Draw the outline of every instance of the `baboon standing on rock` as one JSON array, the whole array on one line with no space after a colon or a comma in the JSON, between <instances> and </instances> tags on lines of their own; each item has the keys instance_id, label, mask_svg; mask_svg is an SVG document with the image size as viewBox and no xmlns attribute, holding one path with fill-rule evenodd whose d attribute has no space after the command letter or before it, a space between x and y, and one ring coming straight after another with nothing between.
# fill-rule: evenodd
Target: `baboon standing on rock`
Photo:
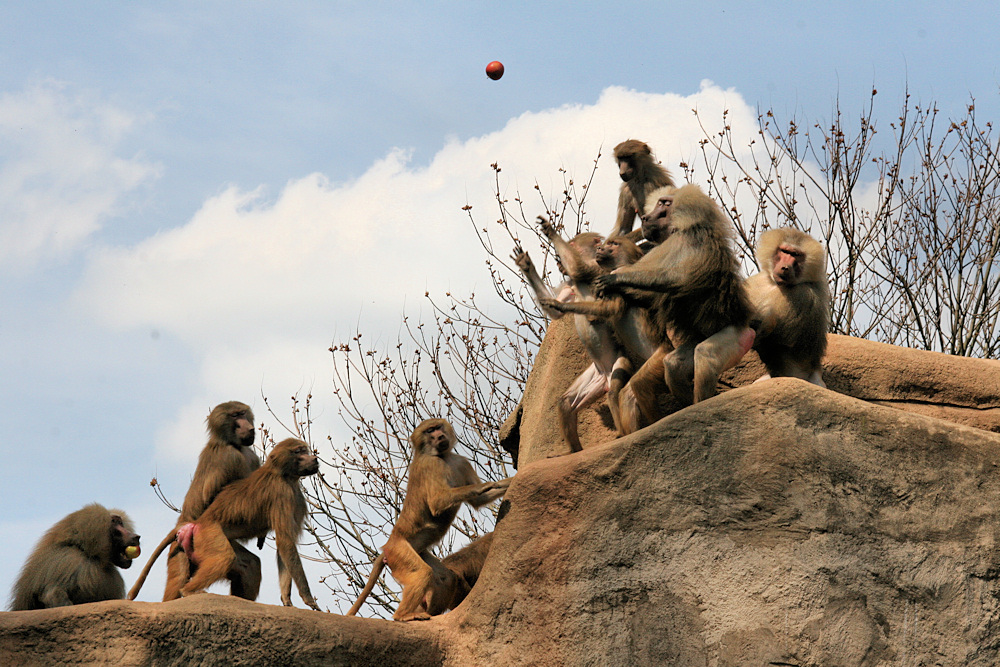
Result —
<instances>
[{"instance_id":1,"label":"baboon standing on rock","mask_svg":"<svg viewBox=\"0 0 1000 667\"><path fill-rule=\"evenodd\" d=\"M608 402L619 435L626 435L663 417L656 398L669 390L665 380L664 359L674 348L669 332L656 336L654 343L649 336L648 308L654 305L651 293L642 294L633 290L627 300L624 295L603 293L600 299L558 303L542 299L548 308L608 321L617 339L628 353L626 357L619 357L609 380ZM649 193L648 211L642 218L642 234L649 248L657 247L676 230L670 214L676 187L664 186ZM597 263L612 272L636 263L644 254L626 237L612 236L598 249ZM608 256L625 253L611 264L607 264ZM640 368L634 375L633 368Z\"/></svg>"},{"instance_id":2,"label":"baboon standing on rock","mask_svg":"<svg viewBox=\"0 0 1000 667\"><path fill-rule=\"evenodd\" d=\"M635 217L644 215L646 211L646 200L650 192L664 186L674 186L670 173L654 160L651 149L645 142L629 139L618 144L614 150L614 157L619 167L619 173L623 183L620 190L616 222L609 236L624 235L632 231Z\"/></svg>"},{"instance_id":3,"label":"baboon standing on rock","mask_svg":"<svg viewBox=\"0 0 1000 667\"><path fill-rule=\"evenodd\" d=\"M763 379L771 377L796 377L824 387L821 362L826 350L830 303L829 285L826 270L826 254L821 244L806 233L792 228L780 228L767 231L760 236L756 253L761 272L746 280L746 286L760 322L754 347L768 370Z\"/></svg>"},{"instance_id":4,"label":"baboon standing on rock","mask_svg":"<svg viewBox=\"0 0 1000 667\"><path fill-rule=\"evenodd\" d=\"M597 277L638 261L643 256L638 247L626 237L612 236L598 246L594 261L588 266L588 270L574 277L581 299L563 302L553 299L540 298L539 302L545 309L574 313L577 331L593 362L571 385L560 398L558 406L562 433L572 452L581 451L582 447L578 432L578 413L606 393L620 388L622 377L631 374L633 359L641 363L652 353L652 349L640 334L622 299L594 301L593 282ZM571 250L546 221L542 230L554 243L561 256ZM621 419L614 393L609 396L608 404L616 429L621 431Z\"/></svg>"},{"instance_id":5,"label":"baboon standing on rock","mask_svg":"<svg viewBox=\"0 0 1000 667\"><path fill-rule=\"evenodd\" d=\"M282 605L291 606L291 587L293 579L303 601L313 609L320 610L311 593L297 549L297 544L307 512L307 505L300 487L299 478L316 474L319 469L318 457L312 454L306 442L293 438L289 438L275 445L264 464L245 479L236 481L223 489L195 522L184 525L177 530L177 540L197 568L180 592L184 596L202 592L213 583L229 576L239 556L238 541L255 538L262 539L272 530L275 534Z\"/></svg>"},{"instance_id":6,"label":"baboon standing on rock","mask_svg":"<svg viewBox=\"0 0 1000 667\"><path fill-rule=\"evenodd\" d=\"M201 452L196 470L184 500L176 528L157 546L128 595L128 599L135 599L153 563L165 547L172 541L176 529L197 519L221 490L230 483L245 478L260 467L260 460L252 448L255 439L254 416L250 407L240 401L229 401L216 406L207 417L209 440ZM252 600L257 597L261 580L260 559L236 541L232 546L237 554L233 569L227 576L231 583L231 594ZM181 589L190 578L191 568L185 552L179 550L168 555L167 578L163 601L178 599L181 595Z\"/></svg>"},{"instance_id":7,"label":"baboon standing on rock","mask_svg":"<svg viewBox=\"0 0 1000 667\"><path fill-rule=\"evenodd\" d=\"M564 439L572 452L582 451L582 446L578 433L578 413L608 392L612 374L625 355L615 338L610 323L579 315L573 316L576 330L593 362L571 385L559 400L560 422ZM609 272L622 265L636 261L641 254L635 245L626 240L610 239L610 245L597 234L581 234L569 242L565 241L546 218L539 216L538 220L543 233L552 243L566 272L573 282L576 298L567 303L593 302L593 280L599 275ZM539 298L541 306L562 313L559 302L551 299ZM610 408L617 429L619 422L616 404ZM588 243L580 243L576 240L588 235Z\"/></svg>"},{"instance_id":8,"label":"baboon standing on rock","mask_svg":"<svg viewBox=\"0 0 1000 667\"><path fill-rule=\"evenodd\" d=\"M23 567L13 589L10 610L15 611L50 608L108 600L121 599L125 596L124 580L116 568L128 569L139 552L139 536L134 533L133 525L125 513L119 510L109 510L101 505L94 503L68 515L57 523L42 537Z\"/></svg>"},{"instance_id":9,"label":"baboon standing on rock","mask_svg":"<svg viewBox=\"0 0 1000 667\"><path fill-rule=\"evenodd\" d=\"M573 268L565 265L561 256L562 269L569 278L553 290L541 277L527 252L519 245L516 245L511 257L522 273L532 292L534 299L546 316L552 319L560 319L564 313L542 306L540 300L554 298L560 301L570 301L577 298L573 275ZM594 263L597 249L603 239L599 234L591 232L582 232L568 242L577 258L577 266L583 267Z\"/></svg>"},{"instance_id":10,"label":"baboon standing on rock","mask_svg":"<svg viewBox=\"0 0 1000 667\"><path fill-rule=\"evenodd\" d=\"M495 482L481 482L468 460L452 451L457 438L453 428L445 419L428 419L420 423L411 435L412 458L408 471L407 491L400 514L385 545L373 564L373 569L363 590L347 615L354 616L371 592L384 566L388 565L393 576L403 587L402 598L393 618L400 621L430 619L427 609L444 610L454 596L449 588L447 602L434 599L436 587L447 575L440 561L430 551L444 536L454 520L462 504L466 503L478 508L502 496L510 483L510 478Z\"/></svg>"}]
</instances>

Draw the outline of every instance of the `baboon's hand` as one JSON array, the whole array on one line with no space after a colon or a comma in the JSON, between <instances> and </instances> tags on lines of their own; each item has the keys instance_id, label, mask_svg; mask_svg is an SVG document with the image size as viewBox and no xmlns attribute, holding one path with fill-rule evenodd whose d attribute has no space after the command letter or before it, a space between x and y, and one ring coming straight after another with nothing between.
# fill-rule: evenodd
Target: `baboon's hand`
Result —
<instances>
[{"instance_id":1,"label":"baboon's hand","mask_svg":"<svg viewBox=\"0 0 1000 667\"><path fill-rule=\"evenodd\" d=\"M613 294L617 292L617 288L619 281L619 277L614 274L608 274L606 275L598 276L593 283L595 295L599 298Z\"/></svg>"},{"instance_id":2,"label":"baboon's hand","mask_svg":"<svg viewBox=\"0 0 1000 667\"><path fill-rule=\"evenodd\" d=\"M540 306L550 308L554 310L562 312L562 303L556 299L551 297L540 297L539 302Z\"/></svg>"},{"instance_id":3,"label":"baboon's hand","mask_svg":"<svg viewBox=\"0 0 1000 667\"><path fill-rule=\"evenodd\" d=\"M515 246L511 258L522 272L529 273L533 267L533 263L529 255L519 246Z\"/></svg>"},{"instance_id":4,"label":"baboon's hand","mask_svg":"<svg viewBox=\"0 0 1000 667\"><path fill-rule=\"evenodd\" d=\"M551 222L546 218L542 216L538 216L537 220L543 234L550 239L554 238L558 234Z\"/></svg>"}]
</instances>

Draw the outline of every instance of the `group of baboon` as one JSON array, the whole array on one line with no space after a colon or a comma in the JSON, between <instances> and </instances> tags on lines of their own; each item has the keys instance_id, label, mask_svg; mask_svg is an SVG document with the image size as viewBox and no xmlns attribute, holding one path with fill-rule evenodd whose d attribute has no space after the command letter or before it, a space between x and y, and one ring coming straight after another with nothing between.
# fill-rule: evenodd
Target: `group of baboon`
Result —
<instances>
[{"instance_id":1,"label":"group of baboon","mask_svg":"<svg viewBox=\"0 0 1000 667\"><path fill-rule=\"evenodd\" d=\"M760 273L743 280L733 245L733 226L715 202L693 183L677 187L668 171L654 160L650 146L638 140L626 140L613 149L622 181L615 227L607 238L585 231L567 242L546 219L539 217L542 232L553 244L567 281L554 291L542 280L527 253L515 246L513 258L531 287L541 310L554 319L573 312L577 331L593 363L563 393L558 404L562 434L571 451L579 451L578 412L605 394L617 434L627 435L662 418L661 397L668 393L686 406L716 395L719 375L736 364L753 347L758 353L770 377L797 377L823 386L821 361L826 349L830 301L825 252L820 242L793 228L772 229L761 234L756 252ZM641 219L641 229L633 231L636 215Z\"/></svg>"},{"instance_id":2,"label":"group of baboon","mask_svg":"<svg viewBox=\"0 0 1000 667\"><path fill-rule=\"evenodd\" d=\"M209 439L202 451L176 526L157 547L127 597L134 600L157 556L169 545L164 601L204 591L210 584L228 578L232 595L255 600L261 584L260 560L242 544L255 537L259 548L271 530L275 535L282 602L291 605L291 584L294 580L304 602L319 610L311 594L296 547L306 513L306 504L298 479L319 472L318 460L305 442L290 437L274 446L263 465L252 448L255 438L254 416L248 405L234 401L217 405L208 416ZM10 608L16 611L126 598L123 578L116 568L127 569L140 553L139 538L125 512L92 504L63 518L44 535L28 558L14 586Z\"/></svg>"},{"instance_id":3,"label":"group of baboon","mask_svg":"<svg viewBox=\"0 0 1000 667\"><path fill-rule=\"evenodd\" d=\"M616 431L623 436L662 418L661 398L668 393L686 405L715 396L718 377L754 347L767 368L767 377L794 376L823 386L821 360L825 351L830 299L823 246L805 233L787 227L762 233L756 253L761 272L744 281L732 243L733 227L716 203L696 185L677 186L644 142L627 139L613 150L622 180L615 226L607 237L585 231L567 242L547 219L539 218L541 230L556 250L566 281L555 290L544 282L525 251L516 246L513 256L543 312L554 319L570 312L592 363L559 398L560 428L571 451L582 450L577 428L579 411L606 394ZM134 600L158 554L169 548L164 602L199 593L215 582L228 579L232 595L255 601L261 584L261 560L244 545L255 538L259 549L270 531L275 534L282 604L290 606L293 579L303 601L317 611L296 547L307 512L299 479L318 472L318 459L303 440L289 438L275 445L262 466L252 447L255 438L254 417L248 405L235 401L217 405L208 416L209 440L202 451L175 528L158 545L127 596ZM447 532L464 502L478 508L503 496L511 479L481 483L468 460L453 451L458 437L445 419L426 419L409 436L412 454L403 506L388 539L373 563L370 577L348 615L356 615L386 565L404 590L394 620L423 620L458 606L475 584L492 543L492 532L441 560L431 552ZM13 589L11 610L38 609L126 597L119 568L128 568L139 553L139 540L126 513L92 504L65 517L45 534L27 560ZM642 229L632 231L638 215Z\"/></svg>"},{"instance_id":4,"label":"group of baboon","mask_svg":"<svg viewBox=\"0 0 1000 667\"><path fill-rule=\"evenodd\" d=\"M252 447L255 439L254 416L248 405L234 401L215 406L208 418L209 439L202 451L175 528L158 545L126 597L134 600L158 556L169 547L164 602L203 592L213 583L228 579L232 595L255 601L261 585L261 560L243 544L255 538L259 549L270 532L275 532L281 601L290 607L292 580L305 604L318 611L296 548L307 510L299 479L319 472L318 458L303 441L291 437L275 445L262 466ZM482 483L467 459L452 451L457 439L453 426L441 418L422 421L409 437L412 453L403 507L388 540L374 563L367 585L348 615L356 614L386 564L404 590L395 620L425 619L456 607L474 586L493 540L491 532L441 561L430 552L448 531L463 502L479 508L503 496L511 479ZM124 512L93 504L65 517L46 533L27 560L13 589L11 611L38 609L126 598L124 581L117 568L127 569L139 554L139 538Z\"/></svg>"}]
</instances>

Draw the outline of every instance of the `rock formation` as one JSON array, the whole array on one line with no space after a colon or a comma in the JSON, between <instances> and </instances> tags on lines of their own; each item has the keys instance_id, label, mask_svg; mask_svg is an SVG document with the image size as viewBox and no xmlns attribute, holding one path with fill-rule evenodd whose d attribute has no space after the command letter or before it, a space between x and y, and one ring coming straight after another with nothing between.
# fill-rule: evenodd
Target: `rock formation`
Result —
<instances>
[{"instance_id":1,"label":"rock formation","mask_svg":"<svg viewBox=\"0 0 1000 667\"><path fill-rule=\"evenodd\" d=\"M913 351L833 336L825 373L829 391L792 378L749 384L763 369L751 359L725 377L731 388L714 399L686 408L626 438L613 440L605 407L585 411L581 430L584 452L547 459L564 451L553 416L555 399L585 363L570 329L556 322L542 347L519 414L508 424L504 441L518 444L519 470L507 496L511 510L497 526L494 546L476 587L459 608L431 621L404 624L256 604L211 594L167 603L109 602L52 610L0 614L0 664L58 664L105 661L117 664L478 665L997 665L1000 659L1000 363Z\"/></svg>"}]
</instances>

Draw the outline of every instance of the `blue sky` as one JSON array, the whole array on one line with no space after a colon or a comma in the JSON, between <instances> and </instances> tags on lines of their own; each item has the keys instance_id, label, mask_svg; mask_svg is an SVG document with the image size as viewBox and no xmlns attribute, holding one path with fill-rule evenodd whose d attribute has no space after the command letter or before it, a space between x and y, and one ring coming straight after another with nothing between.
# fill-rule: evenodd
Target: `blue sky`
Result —
<instances>
[{"instance_id":1,"label":"blue sky","mask_svg":"<svg viewBox=\"0 0 1000 667\"><path fill-rule=\"evenodd\" d=\"M260 396L282 410L296 391L314 392L320 440L336 432L327 347L356 327L394 341L402 312L419 316L424 290L468 292L489 284L481 253L461 207L469 202L484 222L492 220L493 161L503 166L501 188L527 193L537 180L546 196L559 196L559 167L584 175L604 147L591 198L591 219L611 221L617 177L608 149L625 138L643 138L676 175L680 160L693 160L699 132L690 108L716 120L726 108L741 136L750 137L758 107L816 122L829 121L837 98L848 117L856 117L877 87L875 120L892 121L907 89L917 102L936 102L944 114L960 114L972 96L983 121L1000 117L996 9L991 3L738 3L604 3L104 2L37 2L0 4L0 429L2 436L0 588L5 596L34 541L58 518L94 500L130 511L149 550L173 524L173 515L158 503L147 483L155 474L170 497L180 501L204 438L204 418L213 404L232 399L247 401L280 435ZM495 58L506 65L505 77L494 83L482 71ZM152 578L140 599L156 600L163 580ZM265 580L276 580L271 554L265 555ZM266 581L262 601L278 600Z\"/></svg>"}]
</instances>

